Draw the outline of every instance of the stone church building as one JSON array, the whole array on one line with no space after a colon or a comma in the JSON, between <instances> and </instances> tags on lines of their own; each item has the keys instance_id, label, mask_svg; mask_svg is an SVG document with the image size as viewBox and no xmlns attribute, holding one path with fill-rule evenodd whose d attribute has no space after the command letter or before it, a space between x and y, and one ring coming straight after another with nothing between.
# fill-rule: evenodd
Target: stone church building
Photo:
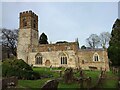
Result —
<instances>
[{"instance_id":1,"label":"stone church building","mask_svg":"<svg viewBox=\"0 0 120 90\"><path fill-rule=\"evenodd\" d=\"M100 70L101 69L107 69L105 70L109 71L109 65L108 60L107 51L103 49L81 49L79 48L79 44L77 41L73 42L53 44L39 44L38 41L39 36L38 25L38 17L34 12L30 11L24 11L26 12L21 12L20 15L19 36L18 40L17 53L17 57L18 59L22 59L27 63L30 65L32 65L38 67L51 67L49 66L56 67L71 67L76 68L80 67L83 69L87 70L93 68Z\"/></svg>"}]
</instances>

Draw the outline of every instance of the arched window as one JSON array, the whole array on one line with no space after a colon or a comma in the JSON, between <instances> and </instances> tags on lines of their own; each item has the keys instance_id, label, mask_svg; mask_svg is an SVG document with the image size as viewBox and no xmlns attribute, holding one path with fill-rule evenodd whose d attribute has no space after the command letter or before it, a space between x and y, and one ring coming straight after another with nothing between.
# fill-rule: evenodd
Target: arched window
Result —
<instances>
[{"instance_id":1,"label":"arched window","mask_svg":"<svg viewBox=\"0 0 120 90\"><path fill-rule=\"evenodd\" d=\"M42 57L36 57L36 59L35 64L39 64L42 65Z\"/></svg>"},{"instance_id":2,"label":"arched window","mask_svg":"<svg viewBox=\"0 0 120 90\"><path fill-rule=\"evenodd\" d=\"M67 59L68 61L69 55L66 53L68 52L60 52L58 56L60 59L61 64L67 64Z\"/></svg>"},{"instance_id":3,"label":"arched window","mask_svg":"<svg viewBox=\"0 0 120 90\"><path fill-rule=\"evenodd\" d=\"M99 61L99 57L98 53L95 53L93 56L93 61Z\"/></svg>"},{"instance_id":4,"label":"arched window","mask_svg":"<svg viewBox=\"0 0 120 90\"><path fill-rule=\"evenodd\" d=\"M38 53L35 57L35 64L39 64L42 65L43 64L43 60L41 59L43 59L41 54Z\"/></svg>"},{"instance_id":5,"label":"arched window","mask_svg":"<svg viewBox=\"0 0 120 90\"><path fill-rule=\"evenodd\" d=\"M61 64L67 64L67 57L66 56L62 56L61 59Z\"/></svg>"}]
</instances>

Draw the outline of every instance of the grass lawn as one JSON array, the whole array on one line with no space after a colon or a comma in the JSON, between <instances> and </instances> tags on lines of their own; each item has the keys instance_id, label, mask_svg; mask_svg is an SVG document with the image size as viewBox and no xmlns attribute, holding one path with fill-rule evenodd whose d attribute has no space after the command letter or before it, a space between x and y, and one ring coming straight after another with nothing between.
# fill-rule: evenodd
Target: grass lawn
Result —
<instances>
[{"instance_id":1,"label":"grass lawn","mask_svg":"<svg viewBox=\"0 0 120 90\"><path fill-rule=\"evenodd\" d=\"M36 80L19 80L18 85L18 87L23 88L40 88L47 80L51 80L52 79L57 78L59 77L59 73L57 72L52 72L55 70L62 70L63 72L64 68L59 69L55 68L52 68L52 70L49 68L33 68L34 71L38 72L43 75L51 75L54 77L42 79ZM106 75L107 77L104 82L103 86L100 87L102 88L116 88L118 80L117 82L117 79L118 77L110 71L111 72L107 72ZM88 76L92 78L92 84L93 86L97 84L96 83L98 79L100 72L101 71L84 71L84 76L87 77L88 77ZM61 80L58 86L58 88L79 88L79 84L74 82L70 84L67 84L62 81ZM73 75L76 77L79 77L79 72Z\"/></svg>"},{"instance_id":2,"label":"grass lawn","mask_svg":"<svg viewBox=\"0 0 120 90\"><path fill-rule=\"evenodd\" d=\"M64 68L58 69L59 68L55 68L49 69L51 68L45 68L43 67L41 68L36 67L32 69L35 70L33 71L40 73L42 75L50 75L54 77L54 78L59 77L59 72L52 72L55 70L64 70Z\"/></svg>"},{"instance_id":3,"label":"grass lawn","mask_svg":"<svg viewBox=\"0 0 120 90\"><path fill-rule=\"evenodd\" d=\"M46 79L32 80L19 80L18 85L19 88L38 88L42 87L43 84L48 80L50 80L50 78L46 78Z\"/></svg>"}]
</instances>

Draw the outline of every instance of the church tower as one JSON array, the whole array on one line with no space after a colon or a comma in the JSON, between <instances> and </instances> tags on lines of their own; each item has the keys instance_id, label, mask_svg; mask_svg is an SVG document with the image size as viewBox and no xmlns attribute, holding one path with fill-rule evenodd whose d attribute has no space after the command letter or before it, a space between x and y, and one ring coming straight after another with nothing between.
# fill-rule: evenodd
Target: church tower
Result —
<instances>
[{"instance_id":1,"label":"church tower","mask_svg":"<svg viewBox=\"0 0 120 90\"><path fill-rule=\"evenodd\" d=\"M22 59L26 62L28 63L28 52L29 52L28 50L30 46L34 46L38 45L38 17L35 13L30 10L30 11L21 12L20 14L19 31L18 38L17 53L17 57L18 59Z\"/></svg>"}]
</instances>

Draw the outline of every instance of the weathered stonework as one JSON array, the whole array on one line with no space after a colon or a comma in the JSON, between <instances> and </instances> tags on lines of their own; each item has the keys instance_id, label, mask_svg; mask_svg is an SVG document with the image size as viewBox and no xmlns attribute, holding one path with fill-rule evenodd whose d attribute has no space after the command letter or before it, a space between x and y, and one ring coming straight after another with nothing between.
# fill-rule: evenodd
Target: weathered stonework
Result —
<instances>
[{"instance_id":1,"label":"weathered stonework","mask_svg":"<svg viewBox=\"0 0 120 90\"><path fill-rule=\"evenodd\" d=\"M96 68L100 70L101 68L104 69L110 70L109 69L109 65L108 60L107 51L102 49L93 49L91 50L88 49L84 50L79 50L78 53L79 63L80 61L79 66L80 66L84 69L89 69L89 67L98 67ZM94 61L94 55L97 54L98 56L98 61Z\"/></svg>"},{"instance_id":2,"label":"weathered stonework","mask_svg":"<svg viewBox=\"0 0 120 90\"><path fill-rule=\"evenodd\" d=\"M38 67L51 67L49 66L56 67L71 67L75 68L82 67L80 68L85 69L87 70L91 68L89 67L94 67L98 69L99 71L102 67L102 69L107 69L105 70L109 71L109 65L108 60L107 51L102 49L90 49L82 50L84 49L79 49L79 45L78 42L61 43L57 44L38 44L38 16L31 11L28 11L20 13L20 24L19 35L18 42L17 53L17 57L18 59L22 59L30 65L32 65Z\"/></svg>"}]
</instances>

